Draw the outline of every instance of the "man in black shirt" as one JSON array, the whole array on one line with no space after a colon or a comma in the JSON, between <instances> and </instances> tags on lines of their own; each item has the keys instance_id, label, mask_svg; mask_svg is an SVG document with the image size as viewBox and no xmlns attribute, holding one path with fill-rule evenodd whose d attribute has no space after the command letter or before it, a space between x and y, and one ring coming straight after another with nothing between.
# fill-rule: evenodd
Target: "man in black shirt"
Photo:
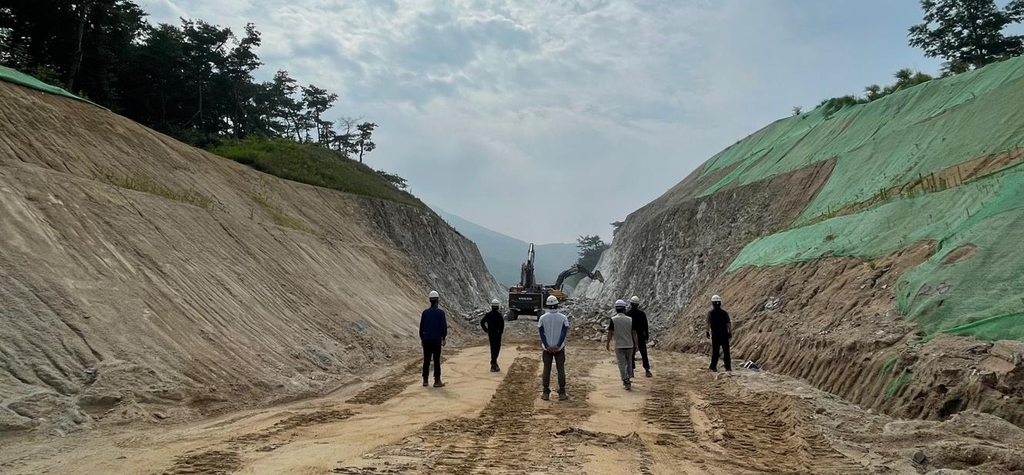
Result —
<instances>
[{"instance_id":1,"label":"man in black shirt","mask_svg":"<svg viewBox=\"0 0 1024 475\"><path fill-rule=\"evenodd\" d=\"M499 310L499 301L495 298L491 303L491 311L486 314L481 321L481 326L488 335L490 344L491 362L491 372L499 372L500 369L497 363L497 359L499 355L502 336L504 328L504 320Z\"/></svg>"},{"instance_id":2,"label":"man in black shirt","mask_svg":"<svg viewBox=\"0 0 1024 475\"><path fill-rule=\"evenodd\" d=\"M712 298L712 304L713 308L708 314L706 325L706 331L712 342L712 355L710 367L710 371L717 372L717 364L721 350L726 371L731 371L730 342L732 326L729 314L721 308L721 297L715 294Z\"/></svg>"},{"instance_id":3,"label":"man in black shirt","mask_svg":"<svg viewBox=\"0 0 1024 475\"><path fill-rule=\"evenodd\" d=\"M640 352L642 359L642 363L646 373L645 376L649 378L652 377L648 355L647 347L647 343L649 336L649 325L646 313L639 308L640 300L638 296L634 296L630 298L630 308L625 314L632 318L632 329L637 333L638 345L632 355L632 364L635 369L636 352Z\"/></svg>"}]
</instances>

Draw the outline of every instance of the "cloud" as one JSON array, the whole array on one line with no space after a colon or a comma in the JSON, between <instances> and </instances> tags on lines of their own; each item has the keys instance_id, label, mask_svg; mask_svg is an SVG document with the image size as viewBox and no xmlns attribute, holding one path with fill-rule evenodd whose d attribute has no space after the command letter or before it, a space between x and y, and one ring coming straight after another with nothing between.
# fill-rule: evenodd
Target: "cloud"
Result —
<instances>
[{"instance_id":1,"label":"cloud","mask_svg":"<svg viewBox=\"0 0 1024 475\"><path fill-rule=\"evenodd\" d=\"M867 84L886 81L896 68L933 66L905 46L905 28L918 19L917 5L892 6L888 0L840 0L810 4L806 2L722 0L286 0L142 0L153 21L176 22L178 16L198 18L240 30L251 20L264 33L262 76L284 68L303 83L313 83L339 93L336 116L363 116L378 123L378 149L366 158L371 165L406 177L416 194L429 203L496 230L535 242L570 241L580 234L611 235L608 223L622 218L667 190L714 153L775 119L787 115L792 105L814 106L823 97L858 92Z\"/></svg>"}]
</instances>

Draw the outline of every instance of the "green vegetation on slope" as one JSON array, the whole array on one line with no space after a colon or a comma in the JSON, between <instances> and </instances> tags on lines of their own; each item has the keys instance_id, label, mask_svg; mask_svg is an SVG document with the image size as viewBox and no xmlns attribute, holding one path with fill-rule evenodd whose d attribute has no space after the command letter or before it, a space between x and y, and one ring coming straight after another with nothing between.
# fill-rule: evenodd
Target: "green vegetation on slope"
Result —
<instances>
[{"instance_id":1,"label":"green vegetation on slope","mask_svg":"<svg viewBox=\"0 0 1024 475\"><path fill-rule=\"evenodd\" d=\"M212 205L212 200L206 196L194 191L175 190L158 182L152 178L144 175L128 175L108 174L103 178L107 183L122 188L147 193L167 199L192 205L200 208L207 209Z\"/></svg>"},{"instance_id":2,"label":"green vegetation on slope","mask_svg":"<svg viewBox=\"0 0 1024 475\"><path fill-rule=\"evenodd\" d=\"M249 166L266 173L285 179L355 194L388 200L427 209L425 205L412 195L395 187L377 172L365 165L346 158L337 152L311 144L303 144L281 139L248 139L244 140L228 142L213 148L211 152Z\"/></svg>"}]
</instances>

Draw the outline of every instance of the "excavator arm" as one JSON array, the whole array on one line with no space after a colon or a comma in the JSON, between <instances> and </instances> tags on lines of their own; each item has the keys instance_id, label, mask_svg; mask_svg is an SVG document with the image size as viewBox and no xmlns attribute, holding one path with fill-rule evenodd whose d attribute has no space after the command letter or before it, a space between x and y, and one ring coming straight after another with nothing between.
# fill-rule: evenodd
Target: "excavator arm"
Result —
<instances>
[{"instance_id":1,"label":"excavator arm","mask_svg":"<svg viewBox=\"0 0 1024 475\"><path fill-rule=\"evenodd\" d=\"M592 273L581 265L577 263L568 269L560 273L555 283L551 288L560 290L565 280L569 277L576 274L583 273L589 278L603 283L604 279L599 270Z\"/></svg>"}]
</instances>

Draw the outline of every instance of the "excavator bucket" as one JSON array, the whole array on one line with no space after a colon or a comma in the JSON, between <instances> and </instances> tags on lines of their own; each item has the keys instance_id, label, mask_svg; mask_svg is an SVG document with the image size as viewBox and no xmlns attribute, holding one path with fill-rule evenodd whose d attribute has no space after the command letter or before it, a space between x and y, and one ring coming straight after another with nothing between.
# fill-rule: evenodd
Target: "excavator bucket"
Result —
<instances>
[{"instance_id":1,"label":"excavator bucket","mask_svg":"<svg viewBox=\"0 0 1024 475\"><path fill-rule=\"evenodd\" d=\"M600 283L604 283L604 278L600 271L599 270L595 270L593 274L595 280L599 281Z\"/></svg>"}]
</instances>

